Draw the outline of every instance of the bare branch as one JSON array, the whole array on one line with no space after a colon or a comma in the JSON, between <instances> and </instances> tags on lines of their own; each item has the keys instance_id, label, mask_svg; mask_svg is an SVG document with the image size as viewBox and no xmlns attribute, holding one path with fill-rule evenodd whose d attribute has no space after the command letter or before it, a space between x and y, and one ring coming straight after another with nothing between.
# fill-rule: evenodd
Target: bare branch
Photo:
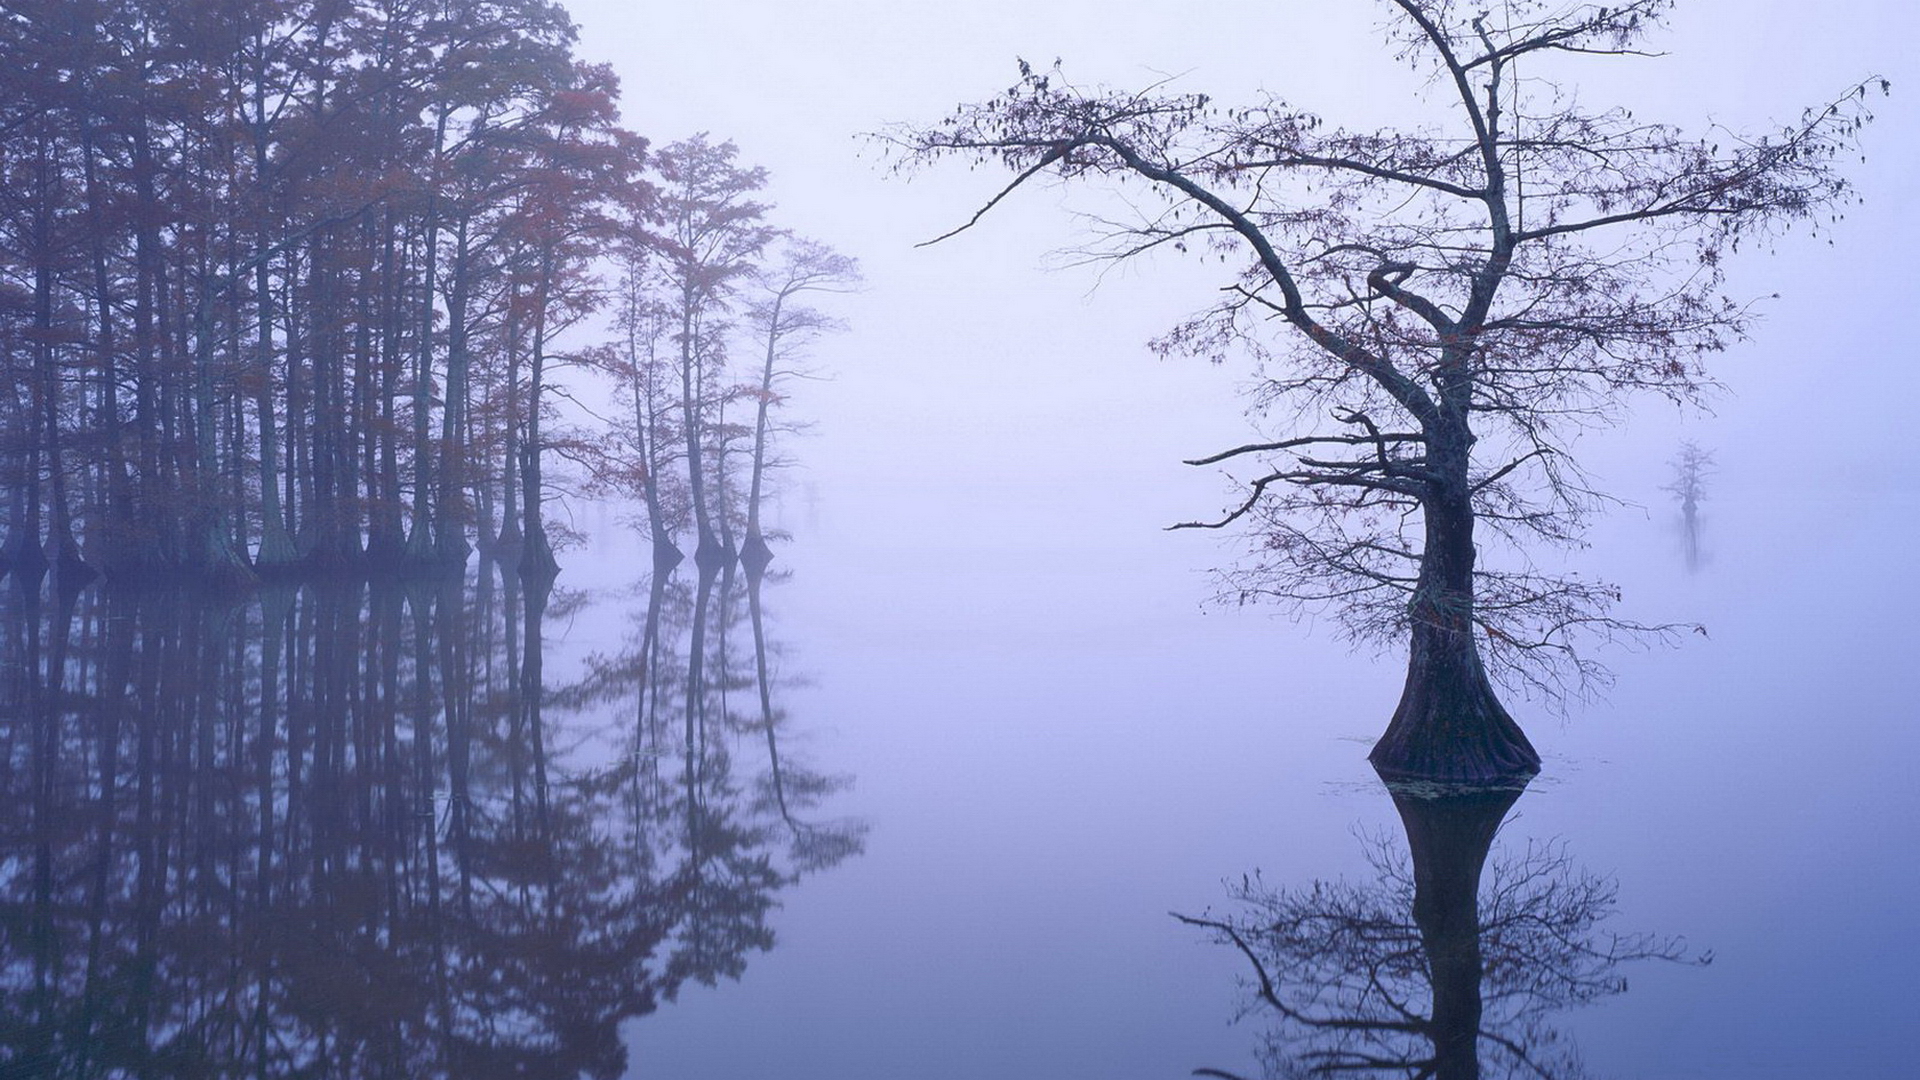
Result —
<instances>
[{"instance_id":1,"label":"bare branch","mask_svg":"<svg viewBox=\"0 0 1920 1080\"><path fill-rule=\"evenodd\" d=\"M1374 432L1367 436L1305 436L1271 442L1247 444L1201 458L1184 460L1183 464L1194 466L1211 465L1243 454L1289 449L1296 447L1319 444L1362 445L1378 445L1386 441L1403 442L1424 442L1425 436L1416 432L1383 433Z\"/></svg>"}]
</instances>

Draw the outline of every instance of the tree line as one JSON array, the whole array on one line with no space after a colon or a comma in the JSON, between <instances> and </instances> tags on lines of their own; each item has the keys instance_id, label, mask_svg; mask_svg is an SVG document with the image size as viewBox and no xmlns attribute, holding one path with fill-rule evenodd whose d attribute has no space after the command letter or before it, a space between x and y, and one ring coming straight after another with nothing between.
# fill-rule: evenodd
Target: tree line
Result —
<instances>
[{"instance_id":1,"label":"tree line","mask_svg":"<svg viewBox=\"0 0 1920 1080\"><path fill-rule=\"evenodd\" d=\"M792 303L794 292L851 280L851 262L778 231L758 197L767 174L737 163L734 146L700 136L657 150L620 124L615 76L574 56L575 26L552 0L204 0L159 6L124 0L25 0L0 13L0 401L0 482L9 492L0 570L72 581L183 575L234 583L264 575L460 566L476 547L536 575L553 573L554 526L543 515L557 458L585 469L592 482L643 496L662 545L689 527L709 556L765 548L749 496L760 491L778 379L799 340L826 322ZM555 382L583 368L624 387L631 413L600 417L562 408ZM751 377L736 377L727 355L750 332L768 353ZM570 344L611 310L613 339L596 347Z\"/></svg>"}]
</instances>

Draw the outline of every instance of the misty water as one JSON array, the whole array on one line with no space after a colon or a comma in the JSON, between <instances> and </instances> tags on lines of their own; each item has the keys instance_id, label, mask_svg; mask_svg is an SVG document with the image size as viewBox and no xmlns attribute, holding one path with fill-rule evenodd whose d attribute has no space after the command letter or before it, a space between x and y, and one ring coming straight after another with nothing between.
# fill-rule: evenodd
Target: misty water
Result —
<instances>
[{"instance_id":1,"label":"misty water","mask_svg":"<svg viewBox=\"0 0 1920 1080\"><path fill-rule=\"evenodd\" d=\"M1667 514L1618 522L1611 548L1643 560L1636 585L1685 595L1713 635L1678 651L1623 656L1614 697L1564 724L1529 715L1548 767L1525 791L1435 799L1384 790L1363 758L1396 689L1394 668L1268 613L1206 606L1190 540L1153 535L1075 548L995 547L978 529L956 528L938 555L867 547L843 529L862 501L792 498L781 515L798 533L759 584L742 572L651 571L612 508L586 509L600 535L543 598L479 561L465 580L298 588L197 605L170 594L6 592L7 969L9 1076L183 1075L804 1077L1181 1076L1199 1067L1257 1076L1262 1045L1418 1059L1432 1046L1389 1024L1368 1043L1293 1024L1251 998L1249 957L1194 919L1238 926L1286 999L1310 1014L1364 1020L1435 1003L1422 949L1460 947L1461 894L1491 843L1480 891L1484 1075L1566 1075L1673 1076L1902 1076L1913 1007L1904 979L1920 952L1911 924L1914 731L1902 701L1911 587L1892 574L1906 547L1888 506L1837 524L1832 504L1722 509L1705 550L1722 558L1689 575ZM1810 547L1827 553L1819 577L1797 571Z\"/></svg>"},{"instance_id":2,"label":"misty water","mask_svg":"<svg viewBox=\"0 0 1920 1080\"><path fill-rule=\"evenodd\" d=\"M1257 535L1166 531L1234 504L1244 488L1179 462L1274 433L1286 417L1249 417L1254 368L1155 358L1145 345L1218 295L1219 268L1163 253L1119 266L1078 257L1108 203L1030 189L959 238L925 249L1000 191L1005 175L954 168L900 182L859 136L1002 89L1020 57L1065 56L1086 85L1174 84L1245 103L1270 88L1361 126L1403 124L1421 83L1399 72L1365 4L1227 5L1175 20L1163 5L986 0L955 6L732 0L673 6L579 0L580 54L620 75L626 119L658 147L703 130L771 169L780 222L859 258L868 287L821 302L846 327L810 347L811 379L796 386L767 515L776 555L766 576L655 565L638 506L589 496L587 470L552 455L543 506L562 549L551 592L474 555L461 571L196 593L174 580L62 592L57 577L0 580L0 1077L639 1077L654 1080L1154 1080L1195 1074L1256 1078L1320 1064L1340 1075L1415 1076L1436 1056L1457 1076L1467 1029L1483 1076L1897 1080L1915 1074L1920 716L1913 703L1920 483L1906 463L1919 376L1910 337L1920 132L1903 88L1868 134L1851 219L1753 244L1730 263L1728 288L1765 317L1714 363L1706 409L1645 399L1570 445L1610 502L1570 551L1503 552L1621 584L1627 618L1702 624L1669 647L1603 650L1614 685L1566 706L1507 696L1545 764L1523 790L1388 790L1365 761L1401 694L1404 655L1350 648L1333 621L1222 601L1219 571L1243 562ZM1910 88L1916 14L1887 0L1805 5L1698 0L1675 9L1671 62L1605 64L1579 91L1666 120L1761 130L1871 73ZM617 416L619 425L562 427L570 455L624 430L606 383L555 370L556 417ZM1689 441L1714 454L1690 545L1668 465ZM92 353L24 328L64 352L72 416L91 417ZM569 353L607 327L597 315L555 341ZM261 464L242 438L225 447L237 470ZM488 481L514 506L512 465ZM111 445L85 430L62 453ZM415 406L446 406L421 379Z\"/></svg>"}]
</instances>

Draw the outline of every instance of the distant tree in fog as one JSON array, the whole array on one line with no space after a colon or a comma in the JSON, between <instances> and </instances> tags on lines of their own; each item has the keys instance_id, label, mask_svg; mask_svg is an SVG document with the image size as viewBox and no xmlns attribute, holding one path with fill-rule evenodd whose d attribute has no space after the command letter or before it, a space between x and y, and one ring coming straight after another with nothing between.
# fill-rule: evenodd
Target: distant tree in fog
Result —
<instances>
[{"instance_id":1,"label":"distant tree in fog","mask_svg":"<svg viewBox=\"0 0 1920 1080\"><path fill-rule=\"evenodd\" d=\"M1769 241L1791 224L1818 225L1851 196L1835 162L1854 147L1878 80L1858 85L1771 134L1691 136L1616 108L1585 108L1561 65L1645 55L1643 41L1671 6L1664 0L1604 6L1520 0L1487 14L1450 0L1391 0L1386 51L1427 71L1447 123L1353 132L1271 97L1229 107L1200 94L1084 88L1022 63L1019 82L934 124L888 134L904 169L951 158L1002 165L1015 176L951 237L1036 178L1108 187L1124 200L1090 242L1095 254L1117 262L1168 249L1235 266L1214 304L1158 339L1158 352L1253 359L1261 376L1254 411L1280 430L1191 463L1246 465L1244 498L1203 528L1252 523L1257 554L1232 580L1238 596L1334 613L1357 642L1410 642L1406 690L1372 760L1385 775L1466 780L1533 772L1539 758L1494 691L1488 675L1558 700L1606 678L1586 647L1620 636L1671 633L1616 618L1612 585L1536 569L1530 547L1577 546L1600 499L1568 450L1582 429L1619 422L1637 393L1691 401L1712 383L1701 362L1746 334L1753 312L1723 290L1723 262L1744 242Z\"/></svg>"},{"instance_id":2,"label":"distant tree in fog","mask_svg":"<svg viewBox=\"0 0 1920 1080\"><path fill-rule=\"evenodd\" d=\"M1688 570L1696 570L1700 563L1699 525L1698 506L1706 497L1706 480L1714 470L1713 454L1689 440L1683 442L1678 453L1670 462L1674 479L1662 489L1674 495L1680 507Z\"/></svg>"}]
</instances>

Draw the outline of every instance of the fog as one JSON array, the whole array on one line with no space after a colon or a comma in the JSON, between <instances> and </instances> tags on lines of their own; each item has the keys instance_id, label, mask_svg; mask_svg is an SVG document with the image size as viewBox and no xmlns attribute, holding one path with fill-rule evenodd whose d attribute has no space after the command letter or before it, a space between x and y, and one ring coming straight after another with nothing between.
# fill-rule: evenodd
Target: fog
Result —
<instances>
[{"instance_id":1,"label":"fog","mask_svg":"<svg viewBox=\"0 0 1920 1080\"><path fill-rule=\"evenodd\" d=\"M1401 694L1405 653L1352 647L1331 619L1233 603L1219 577L1258 541L1245 529L1169 531L1174 523L1215 517L1242 497L1220 470L1181 463L1273 432L1250 414L1251 367L1155 357L1147 342L1213 299L1233 270L1166 251L1117 265L1074 255L1111 197L1097 185L1030 184L946 240L1008 182L996 165L895 172L885 135L1006 89L1023 57L1088 87L1166 85L1237 104L1266 91L1355 129L1445 118L1427 79L1380 45L1385 5L1322 0L1165 4L990 0L945 5L854 0L717 0L681 5L571 0L582 60L609 63L622 80L621 122L659 147L703 131L769 171L779 223L860 260L865 287L819 301L846 325L808 348L817 378L790 387L790 411L808 422L767 512L780 540L764 604L783 724L780 753L852 783L805 807L864 839L764 893L774 941L661 985L665 998L620 1014L630 1076L655 1080L1155 1080L1207 1067L1252 1078L1270 1020L1248 997L1248 959L1172 915L1244 915L1230 889L1255 871L1272 887L1374 882L1369 848L1400 843L1401 817L1365 759ZM1507 702L1545 761L1494 841L1495 861L1537 842L1561 843L1570 866L1619 889L1609 929L1685 939L1674 953L1713 963L1629 965L1627 990L1556 1018L1596 1076L1891 1079L1911 1074L1920 810L1920 712L1911 701L1920 476L1908 463L1920 365L1909 331L1920 245L1920 113L1912 104L1920 14L1894 0L1681 0L1652 56L1559 57L1551 67L1588 104L1615 102L1690 132L1768 130L1876 75L1893 82L1846 173L1858 190L1843 219L1743 247L1728 267L1729 290L1763 312L1750 339L1713 358L1708 408L1642 398L1622 425L1581 438L1574 451L1617 504L1594 518L1581 549L1538 556L1620 584L1625 618L1701 625L1674 644L1603 652L1616 683L1563 709L1516 694ZM505 656L543 644L546 688L576 686L609 655L635 650L651 555L630 506L570 495L547 509L590 538L560 555L559 602L518 646L514 585L474 638ZM1671 463L1688 440L1713 454L1690 567ZM628 714L584 692L549 708L616 730ZM570 754L607 756L590 736L554 735ZM596 410L604 385L582 377L568 391Z\"/></svg>"},{"instance_id":2,"label":"fog","mask_svg":"<svg viewBox=\"0 0 1920 1080\"><path fill-rule=\"evenodd\" d=\"M1350 654L1327 626L1214 604L1210 569L1232 562L1246 539L1161 531L1225 506L1232 495L1215 474L1178 461L1243 440L1246 370L1153 359L1144 342L1207 300L1218 279L1173 257L1122 267L1070 265L1078 214L1101 209L1094 191L1030 187L953 240L914 247L964 221L1005 179L991 170L938 169L901 181L865 133L931 119L1013 82L1016 58L1063 62L1076 83L1134 87L1166 78L1233 103L1263 88L1356 127L1425 115L1419 79L1377 47L1378 5L1294 3L917 5L717 2L672 9L576 3L584 55L611 60L624 78L626 121L658 140L707 129L770 168L785 220L861 258L871 287L842 306L852 329L821 352L834 380L805 390L820 426L801 452L810 511L790 501L792 597L782 614L816 686L805 699L825 753L860 777L849 803L875 826L869 856L789 899L778 946L739 984L696 994L632 1027L635 1077L1149 1077L1249 1065L1257 1021L1231 1027L1238 963L1164 916L1225 903L1219 883L1256 867L1291 881L1359 871L1352 831L1392 820L1361 759L1398 692L1398 660ZM1912 553L1920 484L1903 465L1905 414L1920 385L1908 336L1920 140L1906 94L1919 19L1904 5L1685 2L1658 41L1668 56L1575 62L1583 102L1615 101L1690 129L1783 122L1872 73L1895 82L1851 172L1863 201L1832 229L1743 253L1730 272L1735 292L1770 297L1756 335L1715 361L1725 388L1708 413L1642 400L1626 427L1584 440L1580 452L1624 505L1597 522L1577 565L1622 583L1631 615L1706 624L1674 651L1614 653L1615 691L1562 719L1520 704L1548 767L1507 834L1565 838L1579 861L1620 879L1623 926L1681 934L1719 957L1711 968L1637 972L1632 993L1582 1017L1579 1035L1597 1072L1625 1076L1900 1076L1912 1010L1902 987L1920 944L1901 912L1914 889L1913 711L1901 669L1914 650ZM1718 467L1703 513L1704 566L1685 572L1668 464L1684 438L1713 451Z\"/></svg>"}]
</instances>

